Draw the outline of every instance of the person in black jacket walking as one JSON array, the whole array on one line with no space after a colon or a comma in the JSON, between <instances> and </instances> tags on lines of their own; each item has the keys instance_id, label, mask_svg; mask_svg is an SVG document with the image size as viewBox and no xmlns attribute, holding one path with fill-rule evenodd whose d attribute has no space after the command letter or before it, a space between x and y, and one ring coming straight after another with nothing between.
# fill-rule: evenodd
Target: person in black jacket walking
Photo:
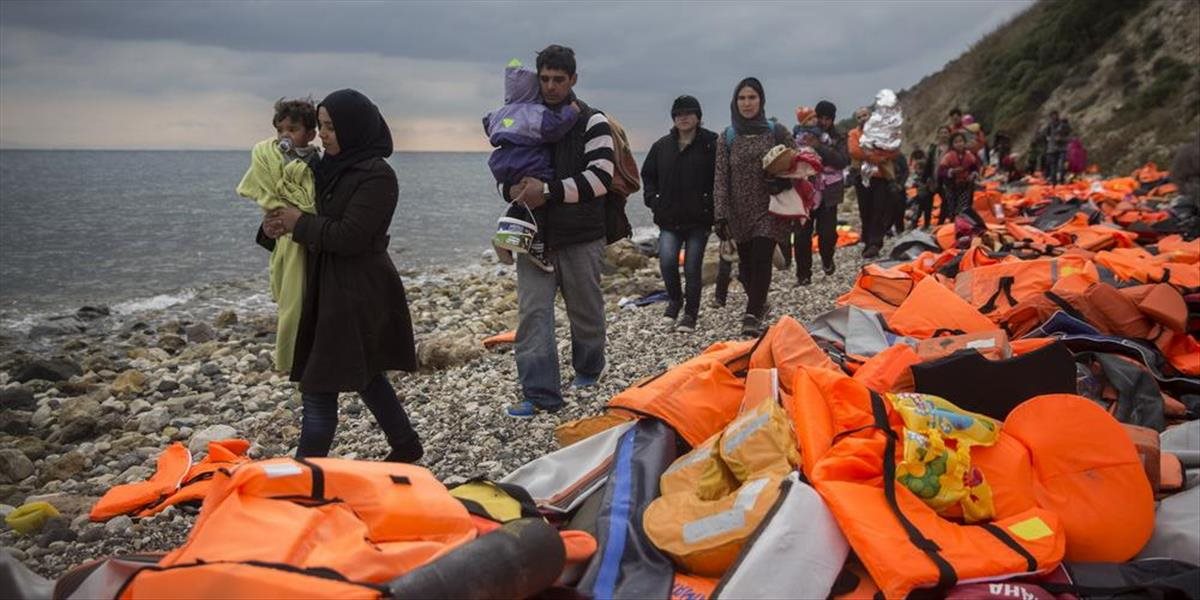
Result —
<instances>
[{"instance_id":1,"label":"person in black jacket walking","mask_svg":"<svg viewBox=\"0 0 1200 600\"><path fill-rule=\"evenodd\" d=\"M663 317L674 323L676 331L691 332L696 328L702 286L701 275L704 254L713 222L713 205L712 194L717 134L700 126L702 114L700 103L693 97L685 95L674 100L671 111L674 126L671 131L653 144L643 164L641 174L644 185L644 201L654 214L654 223L660 227L659 252L660 270L670 300ZM677 254L686 246L685 278L686 293L681 287Z\"/></svg>"},{"instance_id":2,"label":"person in black jacket walking","mask_svg":"<svg viewBox=\"0 0 1200 600\"><path fill-rule=\"evenodd\" d=\"M362 93L347 89L330 93L318 107L318 120L325 156L314 166L317 214L304 214L294 207L281 208L265 215L258 242L269 248L279 236L291 232L293 240L307 247L304 297L290 378L300 384L303 410L297 457L326 457L332 445L338 421L338 392L357 391L378 422L392 450L384 460L413 463L424 455L421 442L384 372L390 370L416 371L417 364L411 320L402 281L387 252L388 231L398 199L397 177L385 159L393 152L392 134L377 107Z\"/></svg>"},{"instance_id":3,"label":"person in black jacket walking","mask_svg":"<svg viewBox=\"0 0 1200 600\"><path fill-rule=\"evenodd\" d=\"M822 178L824 185L820 204L815 208L811 217L798 228L794 245L798 285L807 285L811 284L812 258L811 240L815 227L823 271L827 277L835 272L834 254L836 249L837 236L836 223L838 206L844 195L843 173L849 162L846 137L835 128L836 106L827 100L822 100L816 106L817 124L823 131L822 136L797 141L812 147L821 157L823 170L818 176Z\"/></svg>"}]
</instances>

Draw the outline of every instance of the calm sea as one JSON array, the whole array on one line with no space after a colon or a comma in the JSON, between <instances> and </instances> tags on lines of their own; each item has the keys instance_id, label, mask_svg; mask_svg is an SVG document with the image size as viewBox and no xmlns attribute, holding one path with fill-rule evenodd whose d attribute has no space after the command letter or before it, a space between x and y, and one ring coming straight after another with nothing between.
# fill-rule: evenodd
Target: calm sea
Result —
<instances>
[{"instance_id":1,"label":"calm sea","mask_svg":"<svg viewBox=\"0 0 1200 600\"><path fill-rule=\"evenodd\" d=\"M214 284L265 279L268 254L253 242L262 211L253 203L233 193L248 164L248 151L0 151L0 323L28 322L32 317L71 311L85 304L106 304L120 310L165 305L195 296L195 291ZM399 178L400 200L391 227L393 255L401 272L419 273L442 267L453 269L479 263L503 208L486 165L487 153L398 153L389 159ZM636 227L652 224L639 196L629 200L629 217Z\"/></svg>"}]
</instances>

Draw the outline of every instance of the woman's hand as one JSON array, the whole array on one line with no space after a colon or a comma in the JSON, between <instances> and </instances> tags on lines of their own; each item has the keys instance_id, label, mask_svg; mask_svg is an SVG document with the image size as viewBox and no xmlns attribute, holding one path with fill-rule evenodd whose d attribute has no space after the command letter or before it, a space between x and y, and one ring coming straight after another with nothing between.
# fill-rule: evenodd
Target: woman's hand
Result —
<instances>
[{"instance_id":1,"label":"woman's hand","mask_svg":"<svg viewBox=\"0 0 1200 600\"><path fill-rule=\"evenodd\" d=\"M279 235L286 233L290 233L294 231L296 224L302 213L299 209L290 206L276 209L267 214L268 221L272 229L280 231ZM268 225L264 225L265 232ZM272 235L270 231L267 231L268 235Z\"/></svg>"},{"instance_id":2,"label":"woman's hand","mask_svg":"<svg viewBox=\"0 0 1200 600\"><path fill-rule=\"evenodd\" d=\"M270 212L263 216L261 228L264 234L271 239L276 239L285 233L284 232L275 219L271 218Z\"/></svg>"}]
</instances>

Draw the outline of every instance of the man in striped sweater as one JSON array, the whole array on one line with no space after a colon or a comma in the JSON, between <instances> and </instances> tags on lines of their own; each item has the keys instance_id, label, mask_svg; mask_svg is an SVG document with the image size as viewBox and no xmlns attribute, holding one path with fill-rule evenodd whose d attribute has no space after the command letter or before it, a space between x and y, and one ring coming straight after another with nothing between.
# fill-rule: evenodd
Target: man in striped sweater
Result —
<instances>
[{"instance_id":1,"label":"man in striped sweater","mask_svg":"<svg viewBox=\"0 0 1200 600\"><path fill-rule=\"evenodd\" d=\"M605 250L605 203L614 168L614 146L607 117L576 98L572 90L578 79L573 49L552 44L537 54L537 67L543 104L553 108L568 104L577 108L581 114L573 130L553 146L552 153L556 180L544 182L527 176L518 184L500 188L505 198L538 210L546 247L546 258L554 267L554 272L547 272L524 259L517 262L519 317L516 340L516 361L524 400L507 408L508 415L515 417L533 417L538 411L555 412L563 405L554 322L554 295L561 290L570 323L575 388L595 385L605 367L605 324L603 295L600 286L600 264Z\"/></svg>"}]
</instances>

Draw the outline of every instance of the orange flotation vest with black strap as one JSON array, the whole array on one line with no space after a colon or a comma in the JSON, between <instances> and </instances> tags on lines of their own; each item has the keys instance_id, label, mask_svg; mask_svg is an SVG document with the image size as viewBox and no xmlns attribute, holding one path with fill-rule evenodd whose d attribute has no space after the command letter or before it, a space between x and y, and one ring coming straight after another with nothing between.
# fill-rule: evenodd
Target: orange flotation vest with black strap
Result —
<instances>
[{"instance_id":1,"label":"orange flotation vest with black strap","mask_svg":"<svg viewBox=\"0 0 1200 600\"><path fill-rule=\"evenodd\" d=\"M1060 278L1075 274L1082 274L1092 281L1099 281L1099 275L1092 263L1078 256L1065 255L1057 257L997 263L960 272L955 279L954 291L980 312L998 323L1006 313L1023 299L1050 290Z\"/></svg>"},{"instance_id":2,"label":"orange flotation vest with black strap","mask_svg":"<svg viewBox=\"0 0 1200 600\"><path fill-rule=\"evenodd\" d=\"M898 439L903 424L884 398L840 373L819 369L809 369L799 372L789 410L801 449L803 469L831 510L855 552L886 597L903 597L916 590L930 588L944 593L960 581L1003 578L1045 571L1059 564L1065 552L1066 536L1056 513L1033 505L1016 512L1003 512L999 504L995 521L978 525L962 525L941 516L907 488L897 484ZM1005 445L1009 452L1024 452L1023 446ZM1025 491L1032 498L1032 488Z\"/></svg>"}]
</instances>

